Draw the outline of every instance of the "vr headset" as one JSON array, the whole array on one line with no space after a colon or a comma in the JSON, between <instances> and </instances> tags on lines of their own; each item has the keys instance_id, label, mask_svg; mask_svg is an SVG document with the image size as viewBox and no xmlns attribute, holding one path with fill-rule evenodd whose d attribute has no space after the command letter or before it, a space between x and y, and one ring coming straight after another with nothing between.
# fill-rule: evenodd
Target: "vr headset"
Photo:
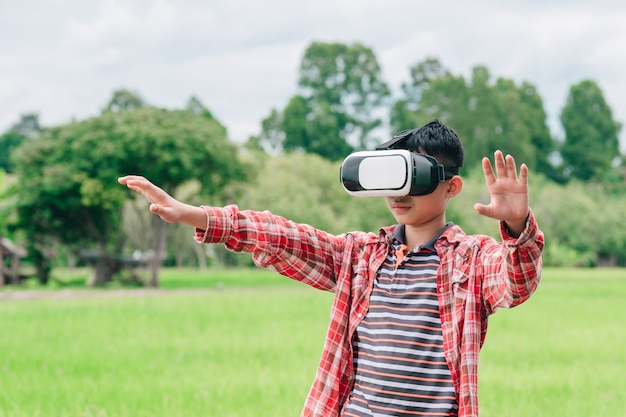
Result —
<instances>
[{"instance_id":1,"label":"vr headset","mask_svg":"<svg viewBox=\"0 0 626 417\"><path fill-rule=\"evenodd\" d=\"M394 149L406 141L417 129L402 131L395 135L392 140L381 145L374 151L361 151L350 154L345 159L340 169L340 180L346 192L351 195L359 197L418 196L430 194L436 189L439 183L449 179L458 174L459 167L447 167L441 164L432 156L409 151L405 149Z\"/></svg>"}]
</instances>

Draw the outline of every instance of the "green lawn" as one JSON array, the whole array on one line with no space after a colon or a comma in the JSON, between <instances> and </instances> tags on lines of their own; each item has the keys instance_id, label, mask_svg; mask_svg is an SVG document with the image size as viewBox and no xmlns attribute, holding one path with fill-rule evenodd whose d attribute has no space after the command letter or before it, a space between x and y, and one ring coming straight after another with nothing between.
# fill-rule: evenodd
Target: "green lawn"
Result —
<instances>
[{"instance_id":1,"label":"green lawn","mask_svg":"<svg viewBox=\"0 0 626 417\"><path fill-rule=\"evenodd\" d=\"M100 297L101 292L90 292L91 298L0 301L0 417L95 416L99 417L186 416L298 416L311 383L322 348L332 296L264 271L188 271L166 270L161 278L165 290L146 297ZM480 386L481 416L581 416L626 416L626 270L556 270L547 270L539 290L526 304L510 311L502 310L491 318L489 334L481 356ZM192 292L174 289L209 287L209 290Z\"/></svg>"},{"instance_id":2,"label":"green lawn","mask_svg":"<svg viewBox=\"0 0 626 417\"><path fill-rule=\"evenodd\" d=\"M490 327L481 356L480 383L482 416L578 416L583 417L626 416L626 269L548 269L536 294L524 304L514 309L498 311L490 320Z\"/></svg>"}]
</instances>

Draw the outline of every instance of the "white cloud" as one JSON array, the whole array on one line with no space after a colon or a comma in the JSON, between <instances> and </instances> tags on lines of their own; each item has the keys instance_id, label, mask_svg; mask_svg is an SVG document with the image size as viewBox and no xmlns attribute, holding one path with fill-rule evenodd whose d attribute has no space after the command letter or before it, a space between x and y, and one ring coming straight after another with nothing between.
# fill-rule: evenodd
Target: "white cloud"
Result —
<instances>
[{"instance_id":1,"label":"white cloud","mask_svg":"<svg viewBox=\"0 0 626 417\"><path fill-rule=\"evenodd\" d=\"M372 48L379 59L386 79L394 89L408 78L409 67L428 56L435 56L454 73L468 75L473 66L481 64L488 67L493 77L504 77L535 84L544 100L553 130L558 130L558 115L571 85L588 77L599 83L617 119L626 122L626 85L621 78L626 65L626 6L619 1L503 1L485 1L478 4L454 0L444 5L410 0L362 0L294 2L286 0L259 2L251 0L140 0L129 2L118 0L83 1L65 0L52 3L41 0L22 2L3 2L0 12L0 132L18 120L20 113L38 111L44 124L56 124L97 114L116 88L124 87L140 92L150 103L165 107L181 107L192 94L198 96L228 128L233 139L242 140L258 131L260 122L273 107L283 107L296 89L298 65L306 47L313 41L360 42Z\"/></svg>"}]
</instances>

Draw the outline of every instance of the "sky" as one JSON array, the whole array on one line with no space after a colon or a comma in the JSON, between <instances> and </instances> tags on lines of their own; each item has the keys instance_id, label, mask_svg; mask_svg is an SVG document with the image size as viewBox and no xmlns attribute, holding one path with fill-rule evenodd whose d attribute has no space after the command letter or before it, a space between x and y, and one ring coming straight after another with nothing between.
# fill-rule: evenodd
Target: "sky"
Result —
<instances>
[{"instance_id":1,"label":"sky","mask_svg":"<svg viewBox=\"0 0 626 417\"><path fill-rule=\"evenodd\" d=\"M431 56L456 75L468 76L476 65L486 65L493 79L502 77L535 85L544 102L548 125L556 137L563 138L559 117L571 86L588 78L598 83L617 121L626 125L626 2L619 0L498 0L471 2L460 0L441 1L401 0L268 0L264 1L244 0L0 0L0 133L8 130L24 113L38 113L43 126L57 125L98 115L116 89L125 88L138 93L148 104L165 108L183 108L191 96L196 96L227 128L231 139L239 143L260 132L260 124L273 108L282 109L297 91L298 66L307 47L313 42L360 43L372 49L382 69L382 76L398 98L400 85L409 79L409 67ZM622 149L626 149L626 126L621 134Z\"/></svg>"}]
</instances>

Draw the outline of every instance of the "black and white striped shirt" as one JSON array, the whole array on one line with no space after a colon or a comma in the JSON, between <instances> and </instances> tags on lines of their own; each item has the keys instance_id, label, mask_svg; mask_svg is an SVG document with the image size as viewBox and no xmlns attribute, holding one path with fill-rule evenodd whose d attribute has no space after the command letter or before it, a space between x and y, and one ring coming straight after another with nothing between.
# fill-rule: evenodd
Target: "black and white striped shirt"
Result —
<instances>
[{"instance_id":1,"label":"black and white striped shirt","mask_svg":"<svg viewBox=\"0 0 626 417\"><path fill-rule=\"evenodd\" d=\"M456 416L458 408L451 375L444 354L437 291L436 273L440 260L433 246L438 236L428 243L407 253L402 226L398 225L395 244L378 273L370 299L369 311L357 328L354 341L355 384L343 415L351 417L394 416Z\"/></svg>"}]
</instances>

